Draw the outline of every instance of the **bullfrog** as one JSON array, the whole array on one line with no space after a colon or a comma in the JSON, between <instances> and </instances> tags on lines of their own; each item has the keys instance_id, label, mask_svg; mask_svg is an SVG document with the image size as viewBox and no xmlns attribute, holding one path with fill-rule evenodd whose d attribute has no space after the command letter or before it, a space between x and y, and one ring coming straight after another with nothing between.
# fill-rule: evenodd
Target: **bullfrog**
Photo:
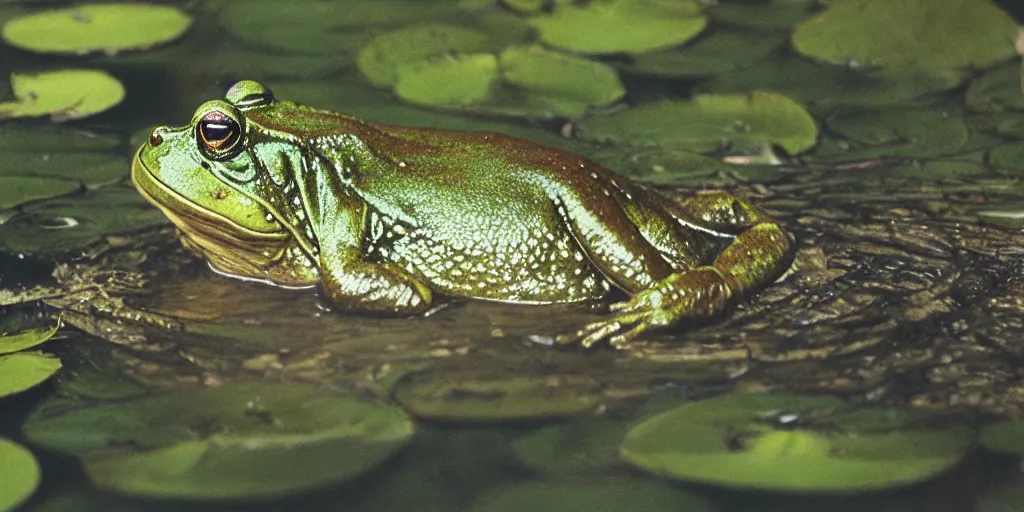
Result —
<instances>
[{"instance_id":1,"label":"bullfrog","mask_svg":"<svg viewBox=\"0 0 1024 512\"><path fill-rule=\"evenodd\" d=\"M132 159L132 181L141 194L164 212L176 226L184 246L205 259L215 272L284 287L320 287L324 296L341 311L413 316L430 311L440 296L526 304L595 303L622 292L627 299L611 304L608 317L556 338L559 343L589 347L604 340L620 349L649 330L718 314L749 293L777 279L791 262L794 240L776 221L743 199L722 192L702 193L677 202L570 152L495 132L466 132L377 124L275 98L269 87L249 79L232 85L223 99L201 104L186 127L157 127Z\"/></svg>"}]
</instances>

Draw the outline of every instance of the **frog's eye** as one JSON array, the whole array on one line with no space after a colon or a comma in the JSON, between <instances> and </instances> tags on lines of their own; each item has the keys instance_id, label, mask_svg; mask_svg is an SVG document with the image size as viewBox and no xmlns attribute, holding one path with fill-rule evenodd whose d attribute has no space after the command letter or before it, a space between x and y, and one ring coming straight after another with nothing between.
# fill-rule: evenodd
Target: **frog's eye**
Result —
<instances>
[{"instance_id":1,"label":"frog's eye","mask_svg":"<svg viewBox=\"0 0 1024 512\"><path fill-rule=\"evenodd\" d=\"M200 147L208 157L215 159L226 159L234 156L241 147L240 141L242 128L237 120L219 111L212 111L203 115L198 121L196 131Z\"/></svg>"}]
</instances>

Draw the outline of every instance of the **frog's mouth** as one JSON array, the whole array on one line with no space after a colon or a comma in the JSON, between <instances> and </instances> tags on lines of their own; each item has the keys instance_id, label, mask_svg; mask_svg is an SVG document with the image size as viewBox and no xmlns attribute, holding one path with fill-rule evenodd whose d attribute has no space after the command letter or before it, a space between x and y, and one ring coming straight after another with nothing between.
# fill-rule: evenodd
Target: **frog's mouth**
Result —
<instances>
[{"instance_id":1,"label":"frog's mouth","mask_svg":"<svg viewBox=\"0 0 1024 512\"><path fill-rule=\"evenodd\" d=\"M234 277L264 281L282 286L309 286L308 279L296 275L281 267L290 267L287 254L294 252L295 242L288 231L278 224L279 230L271 231L257 231L246 227L217 212L204 208L169 187L141 161L141 149L132 160L132 181L135 187L144 198L162 211L178 229L183 245L191 251L206 259L215 271Z\"/></svg>"}]
</instances>

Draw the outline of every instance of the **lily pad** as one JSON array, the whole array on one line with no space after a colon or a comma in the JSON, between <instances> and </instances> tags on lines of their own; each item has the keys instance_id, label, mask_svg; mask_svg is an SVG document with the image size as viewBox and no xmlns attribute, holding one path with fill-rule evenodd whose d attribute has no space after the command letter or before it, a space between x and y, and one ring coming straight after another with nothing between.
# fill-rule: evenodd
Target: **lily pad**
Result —
<instances>
[{"instance_id":1,"label":"lily pad","mask_svg":"<svg viewBox=\"0 0 1024 512\"><path fill-rule=\"evenodd\" d=\"M599 0L580 4L560 4L551 14L536 16L530 19L530 24L538 30L541 40L551 46L579 53L603 54L616 53L639 53L679 45L699 34L707 24L707 18L703 15L697 2L693 0Z\"/></svg>"},{"instance_id":2,"label":"lily pad","mask_svg":"<svg viewBox=\"0 0 1024 512\"><path fill-rule=\"evenodd\" d=\"M426 24L413 26L386 32L377 36L360 51L357 60L357 64L361 72L375 85L382 87L394 85L399 79L402 69L409 65L452 54L485 52L492 49L493 43L487 35L476 30L455 25L435 24Z\"/></svg>"},{"instance_id":3,"label":"lily pad","mask_svg":"<svg viewBox=\"0 0 1024 512\"><path fill-rule=\"evenodd\" d=\"M1009 142L991 150L988 154L988 163L998 168L1012 170L1019 173L1024 171L1024 142Z\"/></svg>"},{"instance_id":4,"label":"lily pad","mask_svg":"<svg viewBox=\"0 0 1024 512\"><path fill-rule=\"evenodd\" d=\"M22 392L44 382L56 373L61 367L61 361L54 356L37 352L20 352L12 354L0 356L0 398Z\"/></svg>"},{"instance_id":5,"label":"lily pad","mask_svg":"<svg viewBox=\"0 0 1024 512\"><path fill-rule=\"evenodd\" d=\"M966 104L973 111L983 113L1024 110L1024 95L1021 90L1021 63L1014 61L1005 65L999 66L990 70L980 77L972 81L965 94Z\"/></svg>"},{"instance_id":6,"label":"lily pad","mask_svg":"<svg viewBox=\"0 0 1024 512\"><path fill-rule=\"evenodd\" d=\"M1005 421L988 426L983 429L979 438L979 443L986 448L993 451L1013 453L1020 455L1024 455L1024 421Z\"/></svg>"},{"instance_id":7,"label":"lily pad","mask_svg":"<svg viewBox=\"0 0 1024 512\"><path fill-rule=\"evenodd\" d=\"M93 188L111 184L128 178L130 165L125 157L112 154L96 152L60 152L38 151L0 151L0 177L21 177L56 178Z\"/></svg>"},{"instance_id":8,"label":"lily pad","mask_svg":"<svg viewBox=\"0 0 1024 512\"><path fill-rule=\"evenodd\" d=\"M45 178L0 176L0 210L9 209L27 203L61 196L79 190L81 185L73 181Z\"/></svg>"},{"instance_id":9,"label":"lily pad","mask_svg":"<svg viewBox=\"0 0 1024 512\"><path fill-rule=\"evenodd\" d=\"M749 27L758 28L787 28L807 19L814 13L816 5L815 0L785 0L751 1L747 0L733 1L725 0L713 4L707 10L707 14L717 21Z\"/></svg>"},{"instance_id":10,"label":"lily pad","mask_svg":"<svg viewBox=\"0 0 1024 512\"><path fill-rule=\"evenodd\" d=\"M987 487L985 491L977 500L974 504L973 510L977 512L1018 512L1024 508L1024 477L1017 475L1014 478L1006 482L1002 482L998 485L994 487Z\"/></svg>"},{"instance_id":11,"label":"lily pad","mask_svg":"<svg viewBox=\"0 0 1024 512\"><path fill-rule=\"evenodd\" d=\"M51 409L49 413L33 415L25 425L25 435L35 443L84 457L85 472L98 487L134 495L194 499L254 499L291 493L353 478L379 465L403 445L413 433L413 424L399 409L330 392L305 384L248 382L227 384L221 387L171 392L113 403L79 407L69 411Z\"/></svg>"},{"instance_id":12,"label":"lily pad","mask_svg":"<svg viewBox=\"0 0 1024 512\"><path fill-rule=\"evenodd\" d=\"M764 59L750 66L721 74L699 85L700 91L715 93L740 93L755 89L772 90L786 95L817 111L829 112L837 107L850 106L876 106L896 104L931 93L953 89L962 82L963 76L959 71L926 70L912 67L897 69L853 69L849 67L816 63L792 56L779 56Z\"/></svg>"},{"instance_id":13,"label":"lily pad","mask_svg":"<svg viewBox=\"0 0 1024 512\"><path fill-rule=\"evenodd\" d=\"M1011 39L1017 30L1015 21L989 0L850 0L832 3L826 11L797 27L792 37L793 45L800 53L825 62L862 67L880 66L894 68L912 67L954 70L986 67L1016 55Z\"/></svg>"},{"instance_id":14,"label":"lily pad","mask_svg":"<svg viewBox=\"0 0 1024 512\"><path fill-rule=\"evenodd\" d=\"M539 46L506 48L500 55L501 74L506 81L529 93L538 101L545 100L552 105L552 109L555 113L577 117L591 107L606 105L621 99L625 92L614 68L601 63L546 50Z\"/></svg>"},{"instance_id":15,"label":"lily pad","mask_svg":"<svg viewBox=\"0 0 1024 512\"><path fill-rule=\"evenodd\" d=\"M454 56L444 55L430 60L404 66L399 72L394 91L401 98L411 103L432 106L462 105L480 102L488 98L498 79L498 67L497 58L492 54L479 53Z\"/></svg>"},{"instance_id":16,"label":"lily pad","mask_svg":"<svg viewBox=\"0 0 1024 512\"><path fill-rule=\"evenodd\" d=\"M501 378L488 377L476 378L428 373L411 376L402 380L395 391L394 396L399 403L414 415L435 420L450 421L504 421L567 417L593 409L603 399L596 381L583 377L567 375L531 376L516 376Z\"/></svg>"},{"instance_id":17,"label":"lily pad","mask_svg":"<svg viewBox=\"0 0 1024 512\"><path fill-rule=\"evenodd\" d=\"M166 217L140 197L136 191L127 187L111 186L76 197L59 198L32 205L0 226L0 246L9 252L46 255L59 255L81 249L107 235L122 234L136 231L168 223Z\"/></svg>"},{"instance_id":18,"label":"lily pad","mask_svg":"<svg viewBox=\"0 0 1024 512\"><path fill-rule=\"evenodd\" d=\"M971 133L958 111L952 107L938 107L878 109L871 110L863 109L841 113L827 119L826 124L833 134L845 138L845 145L830 151L816 151L815 156L832 159L863 159L881 157L924 157L954 154L965 151L971 142Z\"/></svg>"},{"instance_id":19,"label":"lily pad","mask_svg":"<svg viewBox=\"0 0 1024 512\"><path fill-rule=\"evenodd\" d=\"M605 116L596 116L580 121L579 136L586 140L629 144L633 146L658 145L703 153L726 151L733 154L758 152L768 145L779 145L791 154L800 153L815 145L817 129L814 119L796 102L780 94L770 92L756 91L746 95L699 95L690 100L647 105Z\"/></svg>"},{"instance_id":20,"label":"lily pad","mask_svg":"<svg viewBox=\"0 0 1024 512\"><path fill-rule=\"evenodd\" d=\"M102 70L70 69L36 74L13 74L11 81L16 100L0 103L0 119L16 117L34 117L49 115L53 121L59 122L86 117L106 110L120 103L126 92L119 81Z\"/></svg>"},{"instance_id":21,"label":"lily pad","mask_svg":"<svg viewBox=\"0 0 1024 512\"><path fill-rule=\"evenodd\" d=\"M321 0L289 0L288 7L283 9L279 0L228 0L210 3L216 8L219 24L237 38L256 44L289 51L332 55L343 58L365 41L368 27L390 27L450 19L459 13L457 2L420 0L347 0L343 2L325 2Z\"/></svg>"},{"instance_id":22,"label":"lily pad","mask_svg":"<svg viewBox=\"0 0 1024 512\"><path fill-rule=\"evenodd\" d=\"M631 422L611 420L607 418L580 418L582 419L559 423L541 428L513 443L517 459L532 470L540 474L571 475L578 475L585 472L593 473L607 470L619 464L618 447L629 427Z\"/></svg>"},{"instance_id":23,"label":"lily pad","mask_svg":"<svg viewBox=\"0 0 1024 512\"><path fill-rule=\"evenodd\" d=\"M629 64L624 64L623 68L633 73L672 77L698 77L718 74L748 66L760 60L780 47L785 40L784 35L769 33L721 30L717 30L684 46L655 52L642 53L634 56Z\"/></svg>"},{"instance_id":24,"label":"lily pad","mask_svg":"<svg viewBox=\"0 0 1024 512\"><path fill-rule=\"evenodd\" d=\"M98 133L59 126L43 126L33 125L5 124L0 127L0 151L44 152L106 151L118 147L122 142L121 138L113 135ZM0 161L9 162L8 158L0 152Z\"/></svg>"},{"instance_id":25,"label":"lily pad","mask_svg":"<svg viewBox=\"0 0 1024 512\"><path fill-rule=\"evenodd\" d=\"M8 44L30 51L44 53L69 53L80 54L98 51L113 53L121 51L143 49L174 40L183 35L191 24L191 18L173 6L138 4L113 3L109 4L89 4L40 12L10 20L3 27L2 37Z\"/></svg>"},{"instance_id":26,"label":"lily pad","mask_svg":"<svg viewBox=\"0 0 1024 512\"><path fill-rule=\"evenodd\" d=\"M59 328L59 324L49 328L33 329L11 335L0 336L0 354L8 354L31 348L45 342L54 336Z\"/></svg>"},{"instance_id":27,"label":"lily pad","mask_svg":"<svg viewBox=\"0 0 1024 512\"><path fill-rule=\"evenodd\" d=\"M14 510L34 493L41 479L41 472L37 461L28 450L6 439L0 438L0 479L3 483L0 487L0 510Z\"/></svg>"},{"instance_id":28,"label":"lily pad","mask_svg":"<svg viewBox=\"0 0 1024 512\"><path fill-rule=\"evenodd\" d=\"M947 470L960 461L971 445L970 429L962 425L936 426L916 426L914 421L891 422L887 413L873 414L841 413L841 401L828 397L771 396L765 395L729 395L682 406L647 420L629 432L622 444L620 454L626 461L653 473L686 480L737 488L797 492L861 492L904 486L925 480Z\"/></svg>"},{"instance_id":29,"label":"lily pad","mask_svg":"<svg viewBox=\"0 0 1024 512\"><path fill-rule=\"evenodd\" d=\"M711 512L716 508L705 499L682 490L654 482L625 479L604 478L586 482L572 481L537 482L505 486L483 495L470 510L474 512L518 512L522 511L553 512L580 510L591 512L614 512L630 510L658 512Z\"/></svg>"}]
</instances>

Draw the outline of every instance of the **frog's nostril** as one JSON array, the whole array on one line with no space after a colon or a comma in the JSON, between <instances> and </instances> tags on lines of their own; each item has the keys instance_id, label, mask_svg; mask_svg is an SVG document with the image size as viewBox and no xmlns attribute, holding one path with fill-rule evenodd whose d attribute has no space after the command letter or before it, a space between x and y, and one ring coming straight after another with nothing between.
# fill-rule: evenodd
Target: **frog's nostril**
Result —
<instances>
[{"instance_id":1,"label":"frog's nostril","mask_svg":"<svg viewBox=\"0 0 1024 512\"><path fill-rule=\"evenodd\" d=\"M160 128L155 128L151 133L149 140L150 145L154 147L161 145L163 141L162 135L160 134L161 130Z\"/></svg>"}]
</instances>

